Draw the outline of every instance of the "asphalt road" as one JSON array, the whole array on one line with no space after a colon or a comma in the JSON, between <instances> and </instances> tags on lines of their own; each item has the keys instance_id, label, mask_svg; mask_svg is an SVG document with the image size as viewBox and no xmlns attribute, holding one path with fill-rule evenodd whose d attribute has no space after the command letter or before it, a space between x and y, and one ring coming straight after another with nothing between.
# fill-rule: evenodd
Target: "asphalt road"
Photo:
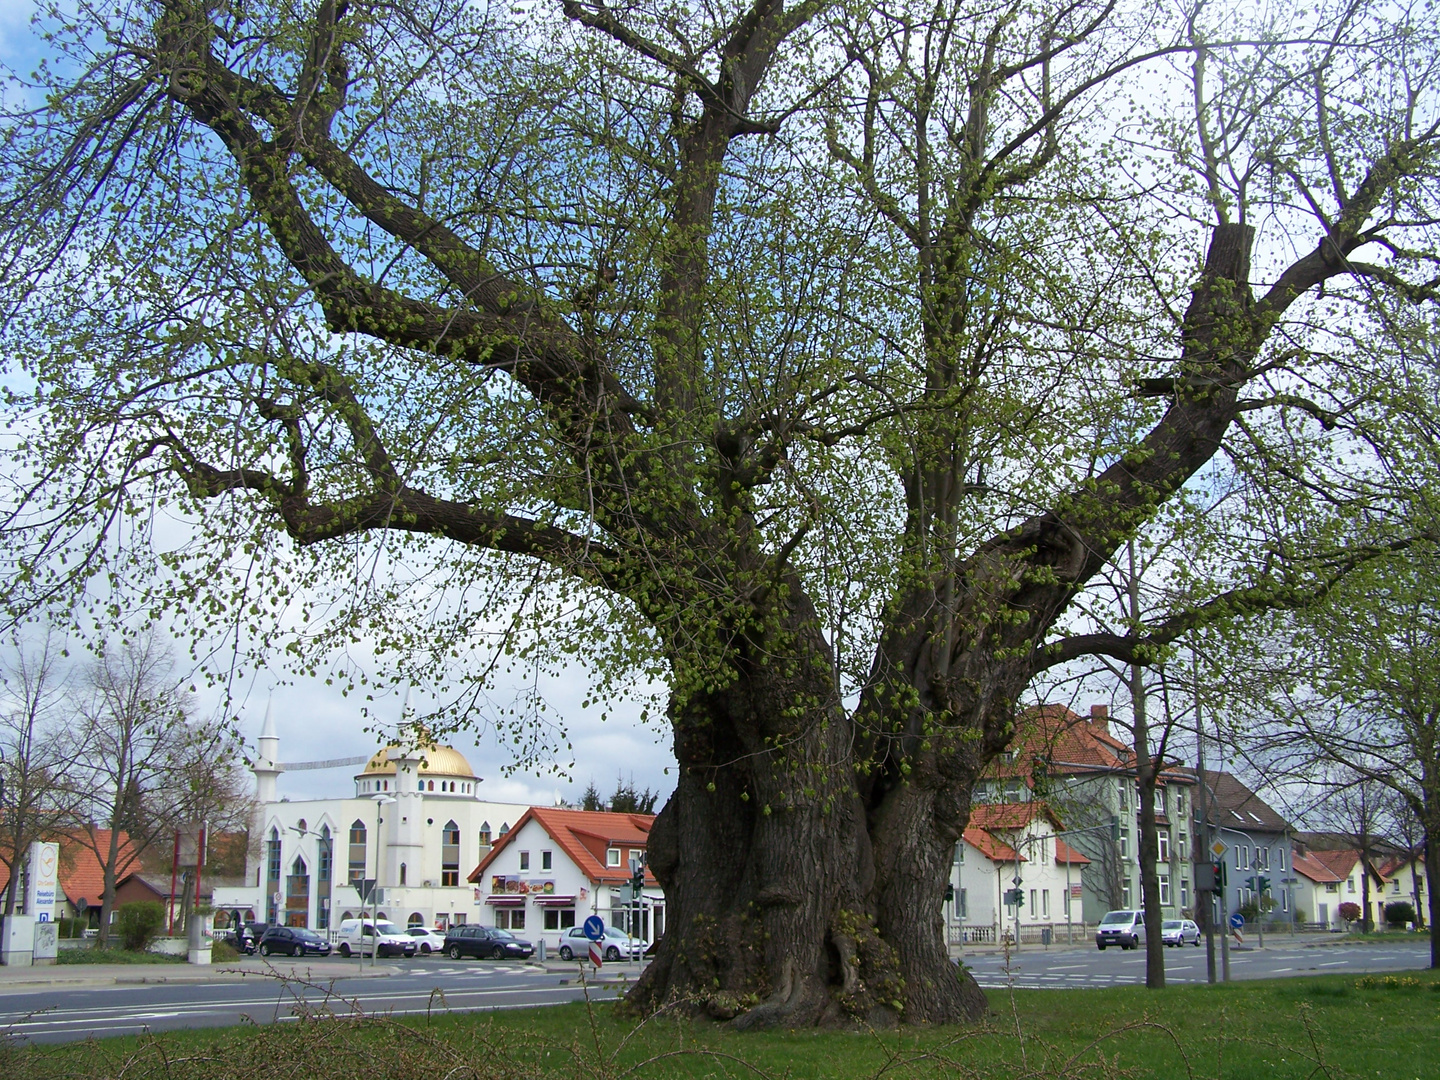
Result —
<instances>
[{"instance_id":1,"label":"asphalt road","mask_svg":"<svg viewBox=\"0 0 1440 1080\"><path fill-rule=\"evenodd\" d=\"M1143 985L1145 978L1145 952L1141 949L1130 951L1088 948L1056 949L1047 952L1038 946L1025 946L1007 959L997 952L967 954L962 958L983 988L1052 988ZM1429 939L1419 938L1414 942L1379 945L1303 945L1269 944L1262 950L1230 952L1231 980L1300 976L1329 973L1358 974L1420 969L1429 966ZM1203 946L1165 949L1167 983L1203 983L1207 981L1206 951ZM1216 945L1217 979L1222 964L1218 939Z\"/></svg>"},{"instance_id":2,"label":"asphalt road","mask_svg":"<svg viewBox=\"0 0 1440 1080\"><path fill-rule=\"evenodd\" d=\"M51 1043L167 1030L234 1025L246 1021L269 1023L293 1019L298 1008L327 1008L338 1014L350 1014L355 1002L366 1014L413 1015L433 1010L480 1011L557 1004L579 999L585 994L573 971L559 973L525 965L489 962L455 962L438 959L421 961L391 961L397 972L388 976L326 978L323 985L306 987L255 974L239 981L88 987L52 986L0 992L0 1032L8 1031L11 1037ZM622 963L589 990L593 998L613 998L622 985L616 980L627 972L632 980L636 969ZM326 989L334 996L326 1003Z\"/></svg>"}]
</instances>

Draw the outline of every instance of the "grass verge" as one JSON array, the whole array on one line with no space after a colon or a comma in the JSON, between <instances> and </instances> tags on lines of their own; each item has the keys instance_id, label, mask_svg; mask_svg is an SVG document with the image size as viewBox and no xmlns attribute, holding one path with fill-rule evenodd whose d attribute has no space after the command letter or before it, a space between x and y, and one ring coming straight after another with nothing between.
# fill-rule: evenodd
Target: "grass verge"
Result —
<instances>
[{"instance_id":1,"label":"grass verge","mask_svg":"<svg viewBox=\"0 0 1440 1080\"><path fill-rule=\"evenodd\" d=\"M1156 994L1138 987L992 993L992 1015L976 1029L936 1028L888 1032L806 1031L740 1035L720 1026L665 1014L637 1027L607 1005L574 1005L488 1014L448 1014L438 991L429 1017L402 1022L384 1017L356 1018L341 1001L299 1009L297 1022L47 1047L9 1047L0 1058L0 1074L47 1080L268 1080L361 1076L400 1080L461 1080L751 1077L755 1080L878 1080L889 1077L1006 1080L1142 1077L1240 1080L1378 1077L1423 1080L1440 1079L1440 978L1433 972L1374 977L1336 976L1178 987Z\"/></svg>"},{"instance_id":2,"label":"grass verge","mask_svg":"<svg viewBox=\"0 0 1440 1080\"><path fill-rule=\"evenodd\" d=\"M88 947L88 948L60 950L55 961L60 965L112 964L124 965L181 964L186 962L186 957L147 952L133 951L111 948Z\"/></svg>"}]
</instances>

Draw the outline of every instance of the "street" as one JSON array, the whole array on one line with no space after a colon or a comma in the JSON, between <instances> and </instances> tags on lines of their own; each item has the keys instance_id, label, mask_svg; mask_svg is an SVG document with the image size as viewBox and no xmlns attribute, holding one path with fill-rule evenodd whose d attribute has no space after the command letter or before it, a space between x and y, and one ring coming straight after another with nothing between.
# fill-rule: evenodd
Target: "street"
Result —
<instances>
[{"instance_id":1,"label":"street","mask_svg":"<svg viewBox=\"0 0 1440 1080\"><path fill-rule=\"evenodd\" d=\"M354 963L321 962L294 965L297 977L304 978L309 969L308 987L255 972L241 979L222 975L215 981L93 986L51 985L8 989L0 984L0 1031L38 1042L57 1042L180 1029L282 1021L294 1015L301 1001L312 1010L325 1008L327 987L331 994L330 1010L347 1015L355 1001L366 1014L410 1015L436 1011L479 1011L564 1003L584 996L574 964L561 971L519 963L457 962L438 959L431 961L380 961L379 974L356 977ZM638 973L636 965L618 964L601 972L602 983L590 987L592 996L610 998ZM152 970L135 972L135 978L165 976Z\"/></svg>"},{"instance_id":2,"label":"street","mask_svg":"<svg viewBox=\"0 0 1440 1080\"><path fill-rule=\"evenodd\" d=\"M1039 946L1026 946L1011 955L1008 962L1000 951L972 952L961 957L983 988L1052 988L1143 985L1145 978L1145 952L1141 949L1126 951L1111 949L1101 952L1093 946L1045 950ZM1231 979L1236 980L1323 974L1384 972L1425 968L1429 963L1429 943L1419 936L1415 941L1385 945L1271 944L1263 950L1231 951ZM1167 983L1205 983L1207 978L1206 953L1203 946L1165 949ZM1216 946L1217 978L1221 962L1218 940Z\"/></svg>"}]
</instances>

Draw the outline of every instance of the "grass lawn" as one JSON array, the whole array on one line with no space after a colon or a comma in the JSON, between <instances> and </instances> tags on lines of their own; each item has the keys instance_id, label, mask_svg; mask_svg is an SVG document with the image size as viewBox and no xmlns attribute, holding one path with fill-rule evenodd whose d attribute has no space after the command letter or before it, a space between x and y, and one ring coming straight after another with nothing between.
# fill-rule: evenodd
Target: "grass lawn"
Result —
<instances>
[{"instance_id":1,"label":"grass lawn","mask_svg":"<svg viewBox=\"0 0 1440 1080\"><path fill-rule=\"evenodd\" d=\"M990 1021L975 1030L948 1028L871 1032L810 1031L741 1035L715 1025L662 1017L638 1028L605 1006L576 1005L478 1015L445 1015L439 1009L432 1021L309 1022L203 1031L55 1047L11 1049L0 1061L0 1075L40 1079L293 1080L360 1077L393 1080L484 1080L515 1077L597 1078L740 1077L801 1080L877 1078L1190 1077L1235 1080L1378 1077L1388 1080L1440 1080L1440 974L1424 972L1398 976L1333 976L1171 988L1157 995L1138 987L993 993Z\"/></svg>"},{"instance_id":2,"label":"grass lawn","mask_svg":"<svg viewBox=\"0 0 1440 1080\"><path fill-rule=\"evenodd\" d=\"M187 958L183 955L178 956L139 951L131 951L115 948L86 947L77 949L65 949L58 952L56 963L60 965L109 964L136 965L186 963Z\"/></svg>"}]
</instances>

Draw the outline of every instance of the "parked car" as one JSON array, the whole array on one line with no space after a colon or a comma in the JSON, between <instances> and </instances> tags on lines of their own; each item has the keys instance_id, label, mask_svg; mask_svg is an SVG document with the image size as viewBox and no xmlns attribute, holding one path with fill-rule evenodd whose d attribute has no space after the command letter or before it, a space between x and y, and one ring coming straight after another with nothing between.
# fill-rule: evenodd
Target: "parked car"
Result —
<instances>
[{"instance_id":1,"label":"parked car","mask_svg":"<svg viewBox=\"0 0 1440 1080\"><path fill-rule=\"evenodd\" d=\"M1201 934L1197 923L1188 919L1180 920L1165 920L1162 924L1162 940L1165 946L1182 946L1189 943L1199 947Z\"/></svg>"},{"instance_id":2,"label":"parked car","mask_svg":"<svg viewBox=\"0 0 1440 1080\"><path fill-rule=\"evenodd\" d=\"M640 959L649 947L648 942L638 938L632 939L614 927L607 926L600 942L604 960L617 961L623 958ZM561 936L559 950L560 959L567 960L587 957L590 943L582 927L578 926L568 930Z\"/></svg>"},{"instance_id":3,"label":"parked car","mask_svg":"<svg viewBox=\"0 0 1440 1080\"><path fill-rule=\"evenodd\" d=\"M532 956L535 950L531 942L516 938L507 930L476 925L465 925L452 928L444 936L444 950L451 959L460 959L467 956L479 959L527 959Z\"/></svg>"},{"instance_id":4,"label":"parked car","mask_svg":"<svg viewBox=\"0 0 1440 1080\"><path fill-rule=\"evenodd\" d=\"M1098 949L1102 951L1111 945L1117 945L1123 949L1133 950L1145 940L1145 929L1143 911L1126 909L1107 912L1102 918L1097 928L1096 941Z\"/></svg>"},{"instance_id":5,"label":"parked car","mask_svg":"<svg viewBox=\"0 0 1440 1080\"><path fill-rule=\"evenodd\" d=\"M387 921L375 923L371 921L351 918L342 921L338 933L340 955L348 957L358 953L366 955L413 957L417 950L416 942L397 925Z\"/></svg>"},{"instance_id":6,"label":"parked car","mask_svg":"<svg viewBox=\"0 0 1440 1080\"><path fill-rule=\"evenodd\" d=\"M412 926L406 932L416 943L418 952L422 955L442 952L445 944L445 932L437 929L420 926Z\"/></svg>"},{"instance_id":7,"label":"parked car","mask_svg":"<svg viewBox=\"0 0 1440 1080\"><path fill-rule=\"evenodd\" d=\"M328 956L332 951L330 943L311 930L301 927L272 926L265 930L259 941L258 950L262 956L280 954L295 957L307 955Z\"/></svg>"}]
</instances>

